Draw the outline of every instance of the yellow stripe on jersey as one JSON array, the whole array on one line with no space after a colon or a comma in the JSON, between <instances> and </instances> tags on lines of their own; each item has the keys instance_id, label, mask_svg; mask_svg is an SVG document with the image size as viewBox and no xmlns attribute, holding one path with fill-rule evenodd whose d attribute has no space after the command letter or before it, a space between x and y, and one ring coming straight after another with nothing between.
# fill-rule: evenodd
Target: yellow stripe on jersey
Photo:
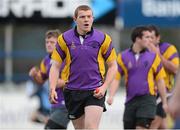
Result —
<instances>
[{"instance_id":1,"label":"yellow stripe on jersey","mask_svg":"<svg viewBox=\"0 0 180 130\"><path fill-rule=\"evenodd\" d=\"M166 77L166 74L164 69L163 66L157 75L158 78L155 80L159 81L158 80Z\"/></svg>"},{"instance_id":2,"label":"yellow stripe on jersey","mask_svg":"<svg viewBox=\"0 0 180 130\"><path fill-rule=\"evenodd\" d=\"M163 54L163 56L167 59L168 59L175 53L177 53L177 49L174 47L176 46L170 45Z\"/></svg>"},{"instance_id":3,"label":"yellow stripe on jersey","mask_svg":"<svg viewBox=\"0 0 180 130\"><path fill-rule=\"evenodd\" d=\"M99 50L98 56L98 60L97 58L98 62L99 70L102 78L104 79L105 69L104 60L102 54L100 52L102 51Z\"/></svg>"},{"instance_id":4,"label":"yellow stripe on jersey","mask_svg":"<svg viewBox=\"0 0 180 130\"><path fill-rule=\"evenodd\" d=\"M54 49L51 57L52 59L58 61L56 62L62 63L63 60L62 59L59 54L57 50L57 49L58 48ZM58 38L58 44L65 53L66 48L65 50L66 47L67 49L65 42L62 41L65 41L61 39L64 39L62 37L62 33Z\"/></svg>"},{"instance_id":5,"label":"yellow stripe on jersey","mask_svg":"<svg viewBox=\"0 0 180 130\"><path fill-rule=\"evenodd\" d=\"M70 73L70 66L71 60L70 51L68 47L67 46L67 45L62 36L61 37L59 40L60 42L58 43L62 43L60 47L63 49L61 50L64 50L66 55L66 59L65 60L66 64L63 70L62 71L62 76L61 74L63 80L64 79L66 81L68 81Z\"/></svg>"},{"instance_id":6,"label":"yellow stripe on jersey","mask_svg":"<svg viewBox=\"0 0 180 130\"><path fill-rule=\"evenodd\" d=\"M153 73L153 69L151 67L150 70L149 70L147 79L149 87L149 91L151 95L155 95L155 94L154 85L155 87L154 81L154 77L152 73Z\"/></svg>"},{"instance_id":7,"label":"yellow stripe on jersey","mask_svg":"<svg viewBox=\"0 0 180 130\"><path fill-rule=\"evenodd\" d=\"M52 59L60 63L62 63L62 60L56 49L54 49L52 55L51 54L51 59Z\"/></svg>"},{"instance_id":8,"label":"yellow stripe on jersey","mask_svg":"<svg viewBox=\"0 0 180 130\"><path fill-rule=\"evenodd\" d=\"M117 62L120 67L121 67L124 73L125 80L125 84L127 84L128 78L128 70L124 64L122 60L122 57L120 53L119 53L117 58ZM119 71L118 72L120 76L118 77L121 78L121 75Z\"/></svg>"},{"instance_id":9,"label":"yellow stripe on jersey","mask_svg":"<svg viewBox=\"0 0 180 130\"><path fill-rule=\"evenodd\" d=\"M152 74L156 73L158 65L159 65L160 61L160 60L157 55L156 56L151 68L150 69L148 73L148 77L147 78L149 86L149 91L151 95L155 95L155 91L154 86L155 86L154 82L154 78L157 78L153 76L155 75Z\"/></svg>"},{"instance_id":10,"label":"yellow stripe on jersey","mask_svg":"<svg viewBox=\"0 0 180 130\"><path fill-rule=\"evenodd\" d=\"M179 66L179 58L177 57L174 58L170 61L174 63L174 64Z\"/></svg>"},{"instance_id":11,"label":"yellow stripe on jersey","mask_svg":"<svg viewBox=\"0 0 180 130\"><path fill-rule=\"evenodd\" d=\"M40 65L40 69L41 73L46 74L47 72L46 67L44 63L44 60L42 60Z\"/></svg>"},{"instance_id":12,"label":"yellow stripe on jersey","mask_svg":"<svg viewBox=\"0 0 180 130\"><path fill-rule=\"evenodd\" d=\"M118 70L115 76L116 81L117 80L121 80L121 74L119 72Z\"/></svg>"},{"instance_id":13,"label":"yellow stripe on jersey","mask_svg":"<svg viewBox=\"0 0 180 130\"><path fill-rule=\"evenodd\" d=\"M107 46L108 46L109 43L110 45L111 38L107 36L109 35L105 35L105 39L103 43L102 44L102 45L99 50L97 59L98 61L99 70L102 78L104 79L105 69L105 68L104 61L105 63L103 56L106 52L108 50Z\"/></svg>"},{"instance_id":14,"label":"yellow stripe on jersey","mask_svg":"<svg viewBox=\"0 0 180 130\"><path fill-rule=\"evenodd\" d=\"M104 61L105 63L103 56L104 55L105 55L108 50L111 43L111 39L109 35L105 34L105 38L103 43L102 44L98 53L98 57L97 57L99 69L100 73L102 78L104 79L105 70L105 66ZM116 53L114 47L112 51L111 52L111 53L107 59L106 62L110 62L111 61L116 60Z\"/></svg>"},{"instance_id":15,"label":"yellow stripe on jersey","mask_svg":"<svg viewBox=\"0 0 180 130\"><path fill-rule=\"evenodd\" d=\"M150 69L148 73L148 77L147 78L149 86L149 91L151 95L155 95L156 94L155 91L154 86L155 86L154 82L154 78L155 78L156 82L157 81L160 79L164 78L166 75L164 70L162 66L161 70L157 73L157 70L159 65L160 65L161 61L161 59L160 58L157 54L151 68ZM154 77L154 73L156 73L158 74L155 76L157 77Z\"/></svg>"},{"instance_id":16,"label":"yellow stripe on jersey","mask_svg":"<svg viewBox=\"0 0 180 130\"><path fill-rule=\"evenodd\" d=\"M62 71L61 78L66 81L68 81L68 80L70 73L70 68L71 58L69 48L68 48L66 43L63 38L63 35L60 35L58 38L58 44L62 50L65 54L66 57L65 60L66 64L63 70ZM62 59L56 49L55 49L52 54L52 59L56 60L57 61L60 63L62 63L62 62L64 59Z\"/></svg>"},{"instance_id":17,"label":"yellow stripe on jersey","mask_svg":"<svg viewBox=\"0 0 180 130\"><path fill-rule=\"evenodd\" d=\"M112 41L110 36L106 34L105 35L105 39L103 43L102 44L101 48L100 48L102 52L103 55L105 55L108 50L109 46L111 42Z\"/></svg>"},{"instance_id":18,"label":"yellow stripe on jersey","mask_svg":"<svg viewBox=\"0 0 180 130\"><path fill-rule=\"evenodd\" d=\"M69 75L70 73L69 74L69 69L67 68L69 68L66 64L61 72L61 79L62 79L66 82L68 82Z\"/></svg>"},{"instance_id":19,"label":"yellow stripe on jersey","mask_svg":"<svg viewBox=\"0 0 180 130\"><path fill-rule=\"evenodd\" d=\"M114 48L113 48L111 53L107 59L106 62L110 62L111 61L116 60L116 56L117 58L116 53L116 52Z\"/></svg>"}]
</instances>

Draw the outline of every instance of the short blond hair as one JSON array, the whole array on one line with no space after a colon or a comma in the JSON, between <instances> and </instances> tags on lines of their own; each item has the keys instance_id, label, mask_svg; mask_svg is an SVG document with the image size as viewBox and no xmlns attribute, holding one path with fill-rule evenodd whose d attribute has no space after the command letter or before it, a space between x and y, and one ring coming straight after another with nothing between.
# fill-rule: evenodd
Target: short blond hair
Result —
<instances>
[{"instance_id":1,"label":"short blond hair","mask_svg":"<svg viewBox=\"0 0 180 130\"><path fill-rule=\"evenodd\" d=\"M47 38L53 37L58 38L58 37L61 33L59 29L54 29L56 30L48 30L45 35L46 39Z\"/></svg>"},{"instance_id":2,"label":"short blond hair","mask_svg":"<svg viewBox=\"0 0 180 130\"><path fill-rule=\"evenodd\" d=\"M92 12L92 9L87 5L81 5L79 6L75 9L74 16L76 19L78 16L78 12L81 10L88 11L86 10L91 10Z\"/></svg>"}]
</instances>

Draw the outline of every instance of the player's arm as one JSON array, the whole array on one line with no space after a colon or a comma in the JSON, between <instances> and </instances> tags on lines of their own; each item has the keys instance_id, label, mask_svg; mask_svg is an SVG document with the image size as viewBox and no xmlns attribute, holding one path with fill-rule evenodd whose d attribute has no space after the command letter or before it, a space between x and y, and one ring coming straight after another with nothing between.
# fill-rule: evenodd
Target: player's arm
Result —
<instances>
[{"instance_id":1,"label":"player's arm","mask_svg":"<svg viewBox=\"0 0 180 130\"><path fill-rule=\"evenodd\" d=\"M112 60L114 61L111 61L107 63L108 67L108 69L105 81L103 85L105 86L103 86L106 91L107 89L110 85L114 78L117 71L117 64L116 60Z\"/></svg>"},{"instance_id":2,"label":"player's arm","mask_svg":"<svg viewBox=\"0 0 180 130\"><path fill-rule=\"evenodd\" d=\"M55 90L58 82L59 76L59 69L61 65L61 63L54 60L52 60L52 65L50 69L49 77L50 91L50 99L51 103L57 103L57 97L58 99L57 94Z\"/></svg>"},{"instance_id":3,"label":"player's arm","mask_svg":"<svg viewBox=\"0 0 180 130\"><path fill-rule=\"evenodd\" d=\"M96 91L94 95L96 98L100 98L99 99L103 97L106 91L110 85L115 76L115 75L117 71L117 64L116 60L113 60L107 63L108 67L108 68L105 81L101 87L99 87L99 92L97 93Z\"/></svg>"},{"instance_id":4,"label":"player's arm","mask_svg":"<svg viewBox=\"0 0 180 130\"><path fill-rule=\"evenodd\" d=\"M179 66L178 64L174 64L172 61L168 60L161 55L160 56L161 60L163 65L165 69L174 74L177 74Z\"/></svg>"},{"instance_id":5,"label":"player's arm","mask_svg":"<svg viewBox=\"0 0 180 130\"><path fill-rule=\"evenodd\" d=\"M63 88L65 85L65 81L63 79L59 78L57 84L58 89L59 88Z\"/></svg>"},{"instance_id":6,"label":"player's arm","mask_svg":"<svg viewBox=\"0 0 180 130\"><path fill-rule=\"evenodd\" d=\"M113 102L113 99L117 91L120 84L121 78L124 74L124 68L123 70L124 66L123 68L124 64L122 60L120 52L117 57L117 63L118 69L116 73L115 77L110 86L109 91L109 97L107 101L107 102L110 106Z\"/></svg>"},{"instance_id":7,"label":"player's arm","mask_svg":"<svg viewBox=\"0 0 180 130\"><path fill-rule=\"evenodd\" d=\"M157 88L161 98L163 105L163 107L166 113L168 110L168 108L166 94L166 90L165 83L163 78L162 78L158 80L157 83Z\"/></svg>"},{"instance_id":8,"label":"player's arm","mask_svg":"<svg viewBox=\"0 0 180 130\"><path fill-rule=\"evenodd\" d=\"M107 63L108 67L108 68L105 81L103 85L100 87L99 86L99 91L97 94L96 92L94 96L98 98L102 98L104 95L107 89L110 85L114 78L117 71L117 64L116 60L113 60Z\"/></svg>"},{"instance_id":9,"label":"player's arm","mask_svg":"<svg viewBox=\"0 0 180 130\"><path fill-rule=\"evenodd\" d=\"M165 69L174 74L177 74L179 66L179 62L176 64L173 62L167 59L162 55L161 54L158 45L157 48L154 44L150 44L146 47L151 51L154 52L159 55L160 58L163 65ZM174 47L173 48L172 46L172 50L174 53L172 55L178 52L177 51Z\"/></svg>"},{"instance_id":10,"label":"player's arm","mask_svg":"<svg viewBox=\"0 0 180 130\"><path fill-rule=\"evenodd\" d=\"M107 100L107 102L110 106L113 102L113 100L116 93L119 87L120 81L121 80L114 79L111 84L109 88L109 96Z\"/></svg>"}]
</instances>

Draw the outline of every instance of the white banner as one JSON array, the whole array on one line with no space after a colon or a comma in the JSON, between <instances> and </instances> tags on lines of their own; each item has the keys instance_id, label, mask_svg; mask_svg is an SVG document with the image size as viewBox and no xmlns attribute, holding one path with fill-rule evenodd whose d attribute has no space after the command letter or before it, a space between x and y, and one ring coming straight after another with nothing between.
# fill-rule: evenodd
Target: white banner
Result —
<instances>
[{"instance_id":1,"label":"white banner","mask_svg":"<svg viewBox=\"0 0 180 130\"><path fill-rule=\"evenodd\" d=\"M73 13L76 7L83 4L90 5L90 0L1 0L0 5L0 17L5 18L9 16L10 12L17 18L31 18L34 14L36 12L40 12L42 18L62 18L69 17L73 16Z\"/></svg>"},{"instance_id":2,"label":"white banner","mask_svg":"<svg viewBox=\"0 0 180 130\"><path fill-rule=\"evenodd\" d=\"M158 0L160 1L156 0L142 0L142 12L144 16L149 17L155 17L153 16L158 17L179 17L180 15L180 0Z\"/></svg>"}]
</instances>

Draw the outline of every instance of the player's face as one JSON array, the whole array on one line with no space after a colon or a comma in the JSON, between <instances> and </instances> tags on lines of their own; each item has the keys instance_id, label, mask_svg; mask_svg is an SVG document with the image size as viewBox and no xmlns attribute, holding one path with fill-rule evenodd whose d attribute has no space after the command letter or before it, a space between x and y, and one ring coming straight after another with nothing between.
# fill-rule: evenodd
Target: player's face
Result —
<instances>
[{"instance_id":1,"label":"player's face","mask_svg":"<svg viewBox=\"0 0 180 130\"><path fill-rule=\"evenodd\" d=\"M49 37L51 38L46 38L45 40L46 50L48 53L52 53L55 48L55 46L57 42L57 38L53 37Z\"/></svg>"},{"instance_id":2,"label":"player's face","mask_svg":"<svg viewBox=\"0 0 180 130\"><path fill-rule=\"evenodd\" d=\"M151 32L151 36L152 42L155 46L159 44L158 43L160 42L160 36L156 36L155 33L155 31L151 31L150 34Z\"/></svg>"},{"instance_id":3,"label":"player's face","mask_svg":"<svg viewBox=\"0 0 180 130\"><path fill-rule=\"evenodd\" d=\"M87 11L81 10L80 11L79 9L77 18L74 19L77 25L77 29L78 33L81 33L79 34L83 35L90 31L93 23L93 15L91 10L85 10Z\"/></svg>"},{"instance_id":4,"label":"player's face","mask_svg":"<svg viewBox=\"0 0 180 130\"><path fill-rule=\"evenodd\" d=\"M140 43L142 47L143 48L147 48L149 44L152 44L151 33L152 32L147 31L143 31L143 35L140 41Z\"/></svg>"}]
</instances>

